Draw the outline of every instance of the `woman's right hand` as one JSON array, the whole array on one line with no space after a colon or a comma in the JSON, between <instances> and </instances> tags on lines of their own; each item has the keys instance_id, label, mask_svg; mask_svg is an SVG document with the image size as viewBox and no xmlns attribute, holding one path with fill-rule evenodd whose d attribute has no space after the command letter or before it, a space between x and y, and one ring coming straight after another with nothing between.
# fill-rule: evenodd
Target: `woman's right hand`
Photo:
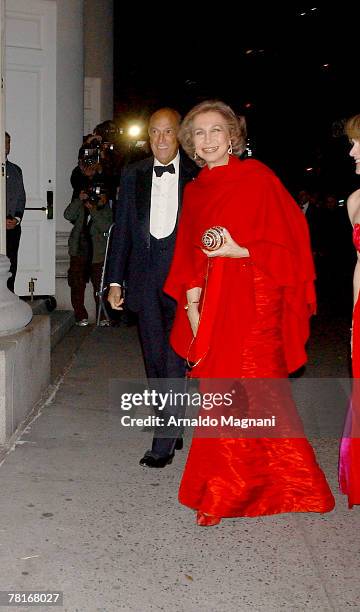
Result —
<instances>
[{"instance_id":1,"label":"woman's right hand","mask_svg":"<svg viewBox=\"0 0 360 612\"><path fill-rule=\"evenodd\" d=\"M190 304L188 305L187 314L188 318L192 331L194 337L196 337L197 332L199 323L200 315L199 311L198 304Z\"/></svg>"}]
</instances>

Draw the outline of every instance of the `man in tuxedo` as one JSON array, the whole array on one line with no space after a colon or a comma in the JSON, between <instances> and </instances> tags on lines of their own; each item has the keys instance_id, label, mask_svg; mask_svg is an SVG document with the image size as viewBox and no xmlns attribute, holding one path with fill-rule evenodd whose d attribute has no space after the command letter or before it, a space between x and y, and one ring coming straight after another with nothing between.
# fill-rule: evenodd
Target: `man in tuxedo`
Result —
<instances>
[{"instance_id":1,"label":"man in tuxedo","mask_svg":"<svg viewBox=\"0 0 360 612\"><path fill-rule=\"evenodd\" d=\"M10 271L11 275L7 282L7 287L13 293L17 269L18 255L19 246L21 234L21 222L24 212L26 201L26 196L24 188L22 172L21 168L7 159L10 152L11 139L9 134L6 131L5 136L6 172L6 254L10 261Z\"/></svg>"},{"instance_id":2,"label":"man in tuxedo","mask_svg":"<svg viewBox=\"0 0 360 612\"><path fill-rule=\"evenodd\" d=\"M180 121L178 112L170 108L161 108L150 117L148 131L153 156L131 164L124 169L121 178L115 217L115 224L108 266L107 280L110 285L108 299L113 309L122 309L122 287L126 273L127 295L127 306L138 315L139 330L147 378L152 379L183 379L185 375L185 364L183 359L174 352L169 343L169 337L175 314L176 302L162 291L168 273L173 254L184 186L198 173L194 163L180 152L177 137ZM182 437L161 437L156 429L151 448L139 462L143 466L161 468L172 461L175 450L182 448ZM166 416L166 408L162 415Z\"/></svg>"}]
</instances>

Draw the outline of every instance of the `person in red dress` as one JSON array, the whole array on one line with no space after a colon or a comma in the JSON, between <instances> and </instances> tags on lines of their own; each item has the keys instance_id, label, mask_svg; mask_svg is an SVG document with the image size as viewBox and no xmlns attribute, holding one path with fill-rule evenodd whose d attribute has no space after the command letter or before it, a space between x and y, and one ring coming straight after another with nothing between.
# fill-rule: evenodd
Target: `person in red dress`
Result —
<instances>
[{"instance_id":1,"label":"person in red dress","mask_svg":"<svg viewBox=\"0 0 360 612\"><path fill-rule=\"evenodd\" d=\"M178 304L171 340L174 350L194 364L190 376L203 380L216 379L248 380L285 378L306 362L305 344L309 333L309 317L315 310L314 272L307 228L301 211L274 173L257 160L237 158L245 150L246 134L245 120L236 116L232 109L221 101L205 101L194 107L184 118L179 136L183 149L203 168L198 176L186 186L183 211L173 261L164 289ZM197 511L198 525L215 525L224 517L255 516L285 512L327 512L334 508L334 499L309 443L304 437L281 437L274 438L204 437L194 436L179 490L179 501ZM222 227L224 244L214 251L201 248L201 238L205 231L214 226Z\"/></svg>"},{"instance_id":2,"label":"person in red dress","mask_svg":"<svg viewBox=\"0 0 360 612\"><path fill-rule=\"evenodd\" d=\"M360 188L349 196L347 204L349 218L353 228L353 241L357 254L357 261L354 272L353 284L354 290L354 303L351 339L352 347L352 363L353 383L351 403L347 414L345 426L340 446L339 463L339 484L341 492L347 495L349 508L356 504L360 504L360 370L360 304L359 300L360 280ZM354 160L356 174L360 175L360 114L349 119L345 126L345 131L351 143L350 155Z\"/></svg>"}]
</instances>

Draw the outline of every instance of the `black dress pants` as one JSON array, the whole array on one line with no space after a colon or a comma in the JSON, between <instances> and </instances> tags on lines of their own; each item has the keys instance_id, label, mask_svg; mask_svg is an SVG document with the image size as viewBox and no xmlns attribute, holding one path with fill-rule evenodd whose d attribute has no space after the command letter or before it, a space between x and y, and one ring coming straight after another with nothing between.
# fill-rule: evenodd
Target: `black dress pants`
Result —
<instances>
[{"instance_id":1,"label":"black dress pants","mask_svg":"<svg viewBox=\"0 0 360 612\"><path fill-rule=\"evenodd\" d=\"M175 353L170 344L169 339L176 312L176 302L162 291L171 263L175 241L176 228L169 237L158 239L150 235L149 258L147 265L147 272L142 292L141 307L138 314L138 322L146 372L150 387L162 393L170 393L171 389L176 392L185 392L185 360ZM182 428L172 427L155 427L151 452L155 458L171 455L174 451L176 440L182 433ZM162 418L166 425L170 416L180 417L183 412L182 407L167 401L162 411L155 406L156 415Z\"/></svg>"},{"instance_id":2,"label":"black dress pants","mask_svg":"<svg viewBox=\"0 0 360 612\"><path fill-rule=\"evenodd\" d=\"M169 378L183 378L185 375L185 364L184 359L177 355L170 345L169 339L175 315L176 307L176 302L164 293L161 288L153 287L147 287L145 302L144 306L138 315L139 329L144 359L146 374L149 379L158 378L164 379Z\"/></svg>"},{"instance_id":3,"label":"black dress pants","mask_svg":"<svg viewBox=\"0 0 360 612\"><path fill-rule=\"evenodd\" d=\"M160 392L165 393L170 391L170 387L173 392L184 392L186 384L185 377L186 368L184 359L175 353L170 345L169 338L175 315L176 307L176 302L162 291L162 283L159 287L154 283L149 283L146 289L143 307L137 316L146 372L147 376L150 381L150 386ZM173 453L177 437L182 434L182 428L171 427L173 428L156 428L151 449L154 456L164 457ZM178 417L182 415L183 411L181 406L173 406L169 403L158 415L166 421L171 415Z\"/></svg>"},{"instance_id":4,"label":"black dress pants","mask_svg":"<svg viewBox=\"0 0 360 612\"><path fill-rule=\"evenodd\" d=\"M21 234L21 228L19 224L13 229L6 231L6 254L10 261L10 271L11 275L7 281L7 286L10 291L14 292L14 287L17 269L18 257L18 252Z\"/></svg>"}]
</instances>

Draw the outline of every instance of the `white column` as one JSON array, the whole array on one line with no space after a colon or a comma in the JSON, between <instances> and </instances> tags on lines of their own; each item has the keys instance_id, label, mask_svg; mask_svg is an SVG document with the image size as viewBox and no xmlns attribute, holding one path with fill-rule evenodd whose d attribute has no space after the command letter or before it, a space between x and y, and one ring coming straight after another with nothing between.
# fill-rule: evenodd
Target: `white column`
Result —
<instances>
[{"instance_id":1,"label":"white column","mask_svg":"<svg viewBox=\"0 0 360 612\"><path fill-rule=\"evenodd\" d=\"M58 72L57 76L58 110L57 129L58 133L57 188L57 239L56 262L56 297L59 309L71 309L70 290L67 283L68 255L67 239L71 229L71 224L63 218L63 212L70 200L72 192L69 181L72 169L76 166L78 150L82 142L84 119L83 114L84 76L101 80L100 107L99 121L113 118L113 0L58 0ZM86 304L91 320L95 314L91 285L87 285Z\"/></svg>"},{"instance_id":2,"label":"white column","mask_svg":"<svg viewBox=\"0 0 360 612\"><path fill-rule=\"evenodd\" d=\"M69 232L69 224L63 217L63 213L71 198L72 190L70 183L71 172L77 164L78 158L78 151L82 143L83 131L84 64L83 37L83 0L57 0L57 77L56 81L57 97L57 119L56 123L57 155L56 169L57 199L56 227L58 232Z\"/></svg>"},{"instance_id":3,"label":"white column","mask_svg":"<svg viewBox=\"0 0 360 612\"><path fill-rule=\"evenodd\" d=\"M6 254L6 233L5 229L6 209L5 188L6 184L4 163L5 165L5 123L4 119L5 115L4 109L5 101L4 89L1 85L0 90L0 162L1 167L0 178L0 254ZM1 83L3 81L5 66L5 9L4 0L0 0L0 69Z\"/></svg>"},{"instance_id":4,"label":"white column","mask_svg":"<svg viewBox=\"0 0 360 612\"><path fill-rule=\"evenodd\" d=\"M3 87L1 83L0 92L0 159L1 163L0 182L0 336L16 332L25 327L32 320L32 311L28 304L21 300L7 289L7 280L9 276L9 270L10 264L9 260L6 256L6 187L5 162L5 152L4 148L5 138L5 129L4 125L5 109L5 97ZM5 11L4 0L0 0L0 65L1 81L3 81L5 62Z\"/></svg>"},{"instance_id":5,"label":"white column","mask_svg":"<svg viewBox=\"0 0 360 612\"><path fill-rule=\"evenodd\" d=\"M4 255L0 255L0 336L14 333L24 328L32 319L32 310L28 304L24 301L20 300L18 296L8 290L7 285L7 280L9 276L9 269L10 263L8 258Z\"/></svg>"},{"instance_id":6,"label":"white column","mask_svg":"<svg viewBox=\"0 0 360 612\"><path fill-rule=\"evenodd\" d=\"M113 0L84 0L84 22L85 76L88 77L101 79L101 98L100 121L108 120L113 118Z\"/></svg>"},{"instance_id":7,"label":"white column","mask_svg":"<svg viewBox=\"0 0 360 612\"><path fill-rule=\"evenodd\" d=\"M84 73L83 0L57 0L57 160L56 164L57 184L56 241L56 298L59 309L71 309L70 296L70 289L67 284L68 254L67 240L71 229L71 224L63 218L64 210L71 200L72 192L70 181L71 174L78 162L78 151L82 143L84 116Z\"/></svg>"}]
</instances>

